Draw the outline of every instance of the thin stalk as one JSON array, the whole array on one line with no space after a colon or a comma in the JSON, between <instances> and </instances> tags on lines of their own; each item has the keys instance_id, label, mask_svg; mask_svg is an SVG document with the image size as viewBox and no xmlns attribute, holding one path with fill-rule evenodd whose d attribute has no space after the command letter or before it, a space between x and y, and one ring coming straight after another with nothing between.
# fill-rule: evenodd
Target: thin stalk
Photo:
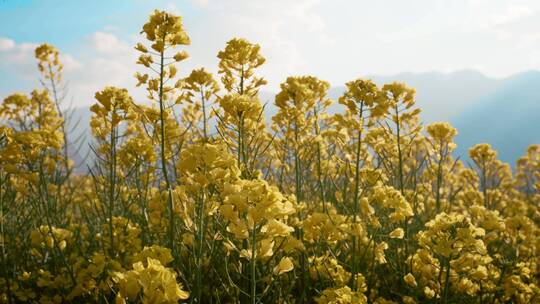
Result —
<instances>
[{"instance_id":1,"label":"thin stalk","mask_svg":"<svg viewBox=\"0 0 540 304\"><path fill-rule=\"evenodd\" d=\"M360 164L362 139L363 123L362 124L363 116L363 108L364 104L362 101L360 105L359 119L361 123L360 129L358 130L358 134L356 150L355 169L355 185L354 196L353 225L356 225L357 221L357 215L359 207L360 193L359 189L360 187ZM356 279L356 274L358 273L357 264L357 236L353 234L352 239L352 264L351 283L351 287L355 292L357 288Z\"/></svg>"},{"instance_id":2,"label":"thin stalk","mask_svg":"<svg viewBox=\"0 0 540 304\"><path fill-rule=\"evenodd\" d=\"M299 135L298 126L296 122L294 125L295 146L294 149L295 175L295 193L297 200L298 204L302 199L301 174L300 170L301 170L300 158L299 154Z\"/></svg>"},{"instance_id":3,"label":"thin stalk","mask_svg":"<svg viewBox=\"0 0 540 304\"><path fill-rule=\"evenodd\" d=\"M451 267L450 265L451 256L447 258L446 263L446 267L445 282L443 296L444 302L445 304L448 303L449 282L450 272Z\"/></svg>"},{"instance_id":4,"label":"thin stalk","mask_svg":"<svg viewBox=\"0 0 540 304\"><path fill-rule=\"evenodd\" d=\"M301 168L299 148L299 136L298 123L295 118L294 125L294 146L295 178L295 193L298 204L303 200L301 178ZM302 251L300 265L301 263L301 287L302 293L300 303L304 303L306 297L307 281L306 262L307 260L304 252ZM298 232L298 237L301 242L303 242L303 229L300 227L297 232ZM299 214L299 219L303 220L302 214Z\"/></svg>"},{"instance_id":5,"label":"thin stalk","mask_svg":"<svg viewBox=\"0 0 540 304\"><path fill-rule=\"evenodd\" d=\"M252 242L251 255L251 302L252 304L256 304L256 273L256 228L254 227L252 231L252 237L251 244Z\"/></svg>"},{"instance_id":6,"label":"thin stalk","mask_svg":"<svg viewBox=\"0 0 540 304\"><path fill-rule=\"evenodd\" d=\"M398 160L399 164L398 168L399 180L399 187L401 194L404 194L404 187L403 166L403 159L401 147L401 143L400 124L398 107L397 102L395 106L396 124L397 148L398 148Z\"/></svg>"},{"instance_id":7,"label":"thin stalk","mask_svg":"<svg viewBox=\"0 0 540 304\"><path fill-rule=\"evenodd\" d=\"M202 84L200 87L201 94L201 98L203 117L203 132L204 142L207 142L208 138L207 129L207 118L206 107L206 103L204 95L204 90Z\"/></svg>"},{"instance_id":8,"label":"thin stalk","mask_svg":"<svg viewBox=\"0 0 540 304\"><path fill-rule=\"evenodd\" d=\"M197 252L196 261L196 265L197 269L196 274L196 287L197 295L195 299L196 303L200 303L202 299L202 270L203 251L205 232L205 218L204 214L205 202L205 194L203 190L198 210L198 220L199 220Z\"/></svg>"},{"instance_id":9,"label":"thin stalk","mask_svg":"<svg viewBox=\"0 0 540 304\"><path fill-rule=\"evenodd\" d=\"M238 165L241 169L241 165L244 161L245 163L245 157L243 161L242 157L244 154L243 148L244 142L244 124L243 113L244 112L240 113L238 117L239 121L238 132Z\"/></svg>"},{"instance_id":10,"label":"thin stalk","mask_svg":"<svg viewBox=\"0 0 540 304\"><path fill-rule=\"evenodd\" d=\"M38 168L39 170L39 175L38 196L41 201L42 205L45 206L45 218L49 231L49 235L52 237L55 248L60 256L60 261L63 265L69 272L69 276L74 287L76 282L72 267L68 262L62 250L59 246L59 243L54 233L53 228L51 210L51 198L48 191L47 182L43 169L43 159L40 159ZM53 253L53 259L54 265L57 265L55 261L57 257Z\"/></svg>"},{"instance_id":11,"label":"thin stalk","mask_svg":"<svg viewBox=\"0 0 540 304\"><path fill-rule=\"evenodd\" d=\"M245 166L244 170L248 171L247 165L247 161L246 154L244 150L245 141L244 118L244 113L240 112L238 116L238 123L239 121L238 130L238 164L240 168L241 166L242 162ZM240 78L239 91L239 95L244 95L244 89L245 75L244 66L242 65L241 69Z\"/></svg>"},{"instance_id":12,"label":"thin stalk","mask_svg":"<svg viewBox=\"0 0 540 304\"><path fill-rule=\"evenodd\" d=\"M113 223L113 212L115 196L116 170L116 130L113 123L112 117L114 117L115 109L113 107L113 113L111 116L111 123L110 142L111 140L109 167L109 201L108 212L109 224L110 246L110 256L113 257L114 255L114 246Z\"/></svg>"},{"instance_id":13,"label":"thin stalk","mask_svg":"<svg viewBox=\"0 0 540 304\"><path fill-rule=\"evenodd\" d=\"M442 140L439 147L439 157L437 170L437 174L436 195L436 213L438 214L440 211L440 198L441 194L440 192L442 181L442 163L443 159L442 146Z\"/></svg>"},{"instance_id":14,"label":"thin stalk","mask_svg":"<svg viewBox=\"0 0 540 304\"><path fill-rule=\"evenodd\" d=\"M326 195L323 182L322 173L322 168L321 164L322 160L321 151L321 145L318 141L317 144L317 177L319 188L320 197L323 207L323 212L327 214L326 199ZM318 124L318 117L316 109L314 111L315 118L316 117L314 125L315 132L316 136L320 136L320 128Z\"/></svg>"},{"instance_id":15,"label":"thin stalk","mask_svg":"<svg viewBox=\"0 0 540 304\"><path fill-rule=\"evenodd\" d=\"M49 62L48 66L49 76L51 86L53 93L53 97L56 107L58 114L62 119L62 123L61 127L63 135L64 145L63 149L64 155L64 163L66 171L66 179L70 174L69 164L68 141L66 129L66 122L63 114L60 107L60 98L58 98L58 93L56 81L54 79L54 75L51 64Z\"/></svg>"},{"instance_id":16,"label":"thin stalk","mask_svg":"<svg viewBox=\"0 0 540 304\"><path fill-rule=\"evenodd\" d=\"M161 163L162 171L166 185L168 193L168 203L169 219L168 240L169 246L172 251L176 260L176 254L174 240L175 231L174 222L174 205L171 184L169 178L165 153L165 107L163 98L164 92L163 93L164 81L164 49L162 49L160 53L159 88L160 123L161 130L160 135ZM165 36L162 40L163 45L165 45Z\"/></svg>"},{"instance_id":17,"label":"thin stalk","mask_svg":"<svg viewBox=\"0 0 540 304\"><path fill-rule=\"evenodd\" d=\"M2 252L1 251L2 257L2 273L4 277L6 282L7 296L9 304L13 303L12 301L11 282L10 278L8 274L8 266L6 262L7 260L7 256L5 248L5 243L4 220L4 214L3 212L4 208L3 199L4 201L3 190L3 176L0 175L0 232Z\"/></svg>"},{"instance_id":18,"label":"thin stalk","mask_svg":"<svg viewBox=\"0 0 540 304\"><path fill-rule=\"evenodd\" d=\"M490 209L490 206L488 205L487 188L487 177L485 160L482 160L482 169L481 167L482 174L481 178L483 197L484 195L484 206L489 209Z\"/></svg>"}]
</instances>

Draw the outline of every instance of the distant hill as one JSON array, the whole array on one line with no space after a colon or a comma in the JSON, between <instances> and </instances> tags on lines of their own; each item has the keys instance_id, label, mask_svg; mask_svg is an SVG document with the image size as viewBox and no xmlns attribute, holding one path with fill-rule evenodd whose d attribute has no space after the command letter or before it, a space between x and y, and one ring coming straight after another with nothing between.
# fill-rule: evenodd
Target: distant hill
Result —
<instances>
[{"instance_id":1,"label":"distant hill","mask_svg":"<svg viewBox=\"0 0 540 304\"><path fill-rule=\"evenodd\" d=\"M489 78L477 71L471 70L464 70L451 73L430 72L414 74L415 73L404 73L388 77L374 76L372 79L380 85L394 81L401 81L416 89L416 100L417 104L422 110L422 122L429 123L436 121L447 121L451 120L462 112L467 110L478 99L488 94L501 84L504 80Z\"/></svg>"},{"instance_id":2,"label":"distant hill","mask_svg":"<svg viewBox=\"0 0 540 304\"><path fill-rule=\"evenodd\" d=\"M456 139L458 146L456 154L467 160L467 150L476 143L486 142L492 144L499 152L499 158L514 165L516 159L523 155L528 145L535 143L540 143L540 71L532 71L501 79L490 78L474 70L465 70L449 73L434 72L418 73L403 73L391 76L365 76L380 85L394 81L401 81L416 89L417 105L422 109L421 118L423 123L427 124L437 121L448 121L458 129L459 134ZM84 133L89 135L88 125L91 113L88 108L77 108L72 119L79 122L78 128L74 132L77 136ZM265 115L268 119L278 111L273 104L275 92L261 91L260 96L262 101L267 103ZM330 88L328 96L336 100L344 92L345 86L338 86ZM88 152L87 143L80 153L81 156ZM336 112L340 110L339 106L335 105L329 111Z\"/></svg>"},{"instance_id":3,"label":"distant hill","mask_svg":"<svg viewBox=\"0 0 540 304\"><path fill-rule=\"evenodd\" d=\"M531 71L506 78L487 94L478 98L459 114L454 116L451 120L460 133L456 139L459 146L457 153L466 154L468 147L480 142L490 143L499 152L499 158L504 161L514 163L516 159L524 154L528 145L535 143L540 143L540 71Z\"/></svg>"}]
</instances>

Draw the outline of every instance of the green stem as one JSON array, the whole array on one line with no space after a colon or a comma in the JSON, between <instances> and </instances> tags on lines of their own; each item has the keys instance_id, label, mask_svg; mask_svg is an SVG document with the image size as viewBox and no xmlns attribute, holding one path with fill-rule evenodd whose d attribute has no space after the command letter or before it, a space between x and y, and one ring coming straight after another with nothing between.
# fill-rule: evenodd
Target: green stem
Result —
<instances>
[{"instance_id":1,"label":"green stem","mask_svg":"<svg viewBox=\"0 0 540 304\"><path fill-rule=\"evenodd\" d=\"M443 160L442 145L442 140L439 147L439 157L437 170L437 174L436 195L436 213L438 214L440 211L440 198L441 194L440 192L442 181L442 164Z\"/></svg>"},{"instance_id":2,"label":"green stem","mask_svg":"<svg viewBox=\"0 0 540 304\"><path fill-rule=\"evenodd\" d=\"M109 165L109 205L108 212L109 226L110 244L110 248L109 252L111 257L115 256L114 255L114 251L113 218L113 212L115 196L116 170L116 137L115 135L116 131L113 122L113 118L115 115L115 109L113 106L113 111L111 117L111 124L110 141L111 141Z\"/></svg>"},{"instance_id":3,"label":"green stem","mask_svg":"<svg viewBox=\"0 0 540 304\"><path fill-rule=\"evenodd\" d=\"M205 195L203 191L201 198L198 210L198 217L199 222L198 233L197 255L196 258L197 260L196 265L197 269L196 278L196 284L197 284L196 288L197 294L196 299L196 303L201 303L202 297L202 272L203 250L205 231L205 218L204 214L205 202Z\"/></svg>"},{"instance_id":4,"label":"green stem","mask_svg":"<svg viewBox=\"0 0 540 304\"><path fill-rule=\"evenodd\" d=\"M251 260L251 302L252 304L256 304L256 273L256 228L254 227L252 231L252 237Z\"/></svg>"},{"instance_id":5,"label":"green stem","mask_svg":"<svg viewBox=\"0 0 540 304\"><path fill-rule=\"evenodd\" d=\"M164 49L160 53L160 70L159 79L160 79L159 90L160 121L161 130L160 135L161 163L162 171L166 185L168 193L168 201L169 221L168 238L169 246L176 260L176 254L174 240L175 233L174 220L174 210L173 195L171 185L169 178L167 167L167 163L165 153L165 146L166 148L165 139L165 107L163 98L164 92L163 93L164 81ZM162 41L165 46L165 36Z\"/></svg>"},{"instance_id":6,"label":"green stem","mask_svg":"<svg viewBox=\"0 0 540 304\"><path fill-rule=\"evenodd\" d=\"M200 86L201 98L202 107L203 117L203 132L204 142L207 142L208 138L207 129L207 120L206 107L206 103L204 95L204 90L202 85Z\"/></svg>"},{"instance_id":7,"label":"green stem","mask_svg":"<svg viewBox=\"0 0 540 304\"><path fill-rule=\"evenodd\" d=\"M448 302L449 284L450 271L451 267L450 264L451 256L447 258L446 263L446 269L445 280L444 291L443 295L444 303L447 304Z\"/></svg>"},{"instance_id":8,"label":"green stem","mask_svg":"<svg viewBox=\"0 0 540 304\"><path fill-rule=\"evenodd\" d=\"M8 274L7 256L5 248L5 244L4 221L4 216L3 209L4 211L3 196L3 177L0 171L0 236L2 241L0 245L2 248L1 256L2 258L2 273L5 279L7 292L8 303L11 304L12 302L11 282L10 278Z\"/></svg>"},{"instance_id":9,"label":"green stem","mask_svg":"<svg viewBox=\"0 0 540 304\"><path fill-rule=\"evenodd\" d=\"M404 187L403 166L403 159L401 147L401 141L399 113L397 103L396 104L395 108L396 122L396 129L397 141L398 157L399 167L398 165L399 181L399 188L402 195L404 194Z\"/></svg>"},{"instance_id":10,"label":"green stem","mask_svg":"<svg viewBox=\"0 0 540 304\"><path fill-rule=\"evenodd\" d=\"M357 218L359 206L359 202L360 174L360 165L362 138L362 132L363 124L358 131L357 145L356 149L355 172L355 182L354 199L353 222L354 227L357 222ZM352 266L351 283L351 287L355 292L357 288L356 279L356 274L358 273L357 264L357 236L353 234L352 239ZM363 117L363 107L365 103L361 102L359 115L359 119L362 124Z\"/></svg>"},{"instance_id":11,"label":"green stem","mask_svg":"<svg viewBox=\"0 0 540 304\"><path fill-rule=\"evenodd\" d=\"M63 148L64 156L64 163L66 171L66 179L68 178L71 172L69 165L68 141L66 129L66 122L63 114L60 107L60 98L58 98L58 94L57 85L56 81L54 79L54 75L51 64L49 62L48 66L50 83L53 92L53 96L57 111L60 118L62 118L62 123L61 127L63 135L64 144Z\"/></svg>"},{"instance_id":12,"label":"green stem","mask_svg":"<svg viewBox=\"0 0 540 304\"><path fill-rule=\"evenodd\" d=\"M322 203L324 213L327 213L326 199L326 195L323 180L323 176L321 162L322 162L321 149L321 145L319 141L317 144L317 179L318 181L320 198ZM320 128L318 124L318 114L316 109L314 109L314 116L316 117L314 125L315 132L316 136L320 136Z\"/></svg>"}]
</instances>

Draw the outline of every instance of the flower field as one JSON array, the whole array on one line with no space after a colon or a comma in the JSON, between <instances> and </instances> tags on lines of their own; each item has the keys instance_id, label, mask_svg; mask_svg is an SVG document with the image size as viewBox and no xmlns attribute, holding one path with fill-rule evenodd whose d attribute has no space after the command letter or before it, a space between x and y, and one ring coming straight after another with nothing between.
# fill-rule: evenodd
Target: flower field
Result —
<instances>
[{"instance_id":1,"label":"flower field","mask_svg":"<svg viewBox=\"0 0 540 304\"><path fill-rule=\"evenodd\" d=\"M147 90L147 100L134 101L127 88L106 87L95 93L95 104L91 107L92 161L85 174L74 170L67 129L68 118L62 110L63 67L57 48L44 43L34 51L43 86L29 94L13 93L0 104L0 303L407 303L540 303L540 145L531 145L514 166L501 162L489 144L482 143L470 148L468 157L454 155L456 129L446 122L421 125L419 108L415 106L415 90L398 81L380 86L365 78L346 82L346 92L336 101L326 97L331 84L312 76L288 76L274 99L277 113L268 120L258 91L266 84L258 69L266 62L259 45L240 38L231 39L218 54L219 72L216 76L202 68L178 77L191 42L179 16L156 10L143 26L137 49L140 71L135 75L139 86ZM338 114L328 111L332 103L341 106Z\"/></svg>"}]
</instances>

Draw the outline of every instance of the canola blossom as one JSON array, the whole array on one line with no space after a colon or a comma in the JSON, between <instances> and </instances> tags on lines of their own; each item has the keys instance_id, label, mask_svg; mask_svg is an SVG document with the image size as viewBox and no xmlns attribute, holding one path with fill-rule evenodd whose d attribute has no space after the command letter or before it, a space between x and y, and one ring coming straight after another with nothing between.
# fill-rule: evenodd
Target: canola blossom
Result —
<instances>
[{"instance_id":1,"label":"canola blossom","mask_svg":"<svg viewBox=\"0 0 540 304\"><path fill-rule=\"evenodd\" d=\"M132 99L129 88L106 87L96 92L91 118L92 156L87 170L75 170L70 151L78 141L68 137L68 116L61 106L64 79L60 51L47 43L36 48L35 55L43 89L9 95L0 104L0 303L385 303L540 303L540 145L531 145L514 167L497 159L497 152L485 142L469 149L469 163L455 156L457 130L445 122L422 125L420 109L415 105L415 90L398 81L379 86L369 79L356 79L345 83L345 92L336 101L328 97L330 83L310 75L285 77L273 102L277 112L268 120L258 92L266 83L259 69L267 62L259 44L233 37L218 54L217 76L202 67L188 72L181 68L191 41L179 16L163 11L154 11L142 28L141 41L133 47L139 52L137 86L147 90L147 103ZM336 103L342 111L329 111Z\"/></svg>"}]
</instances>

